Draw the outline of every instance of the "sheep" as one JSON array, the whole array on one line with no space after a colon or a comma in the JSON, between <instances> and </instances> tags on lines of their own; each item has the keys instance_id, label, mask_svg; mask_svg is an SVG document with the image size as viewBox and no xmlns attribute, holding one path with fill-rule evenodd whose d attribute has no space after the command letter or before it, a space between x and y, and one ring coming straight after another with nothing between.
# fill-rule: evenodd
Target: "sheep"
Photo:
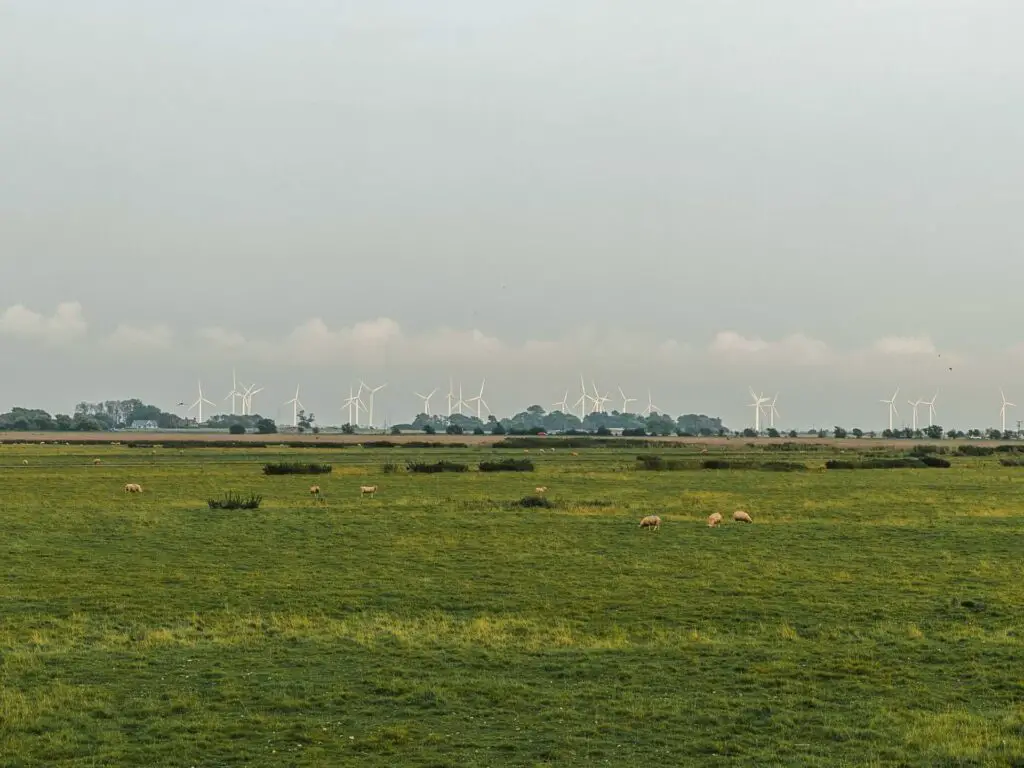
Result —
<instances>
[{"instance_id":1,"label":"sheep","mask_svg":"<svg viewBox=\"0 0 1024 768\"><path fill-rule=\"evenodd\" d=\"M127 483L124 487L124 491L127 493L142 493L142 485L135 483Z\"/></svg>"},{"instance_id":2,"label":"sheep","mask_svg":"<svg viewBox=\"0 0 1024 768\"><path fill-rule=\"evenodd\" d=\"M661 518L656 515L650 515L642 518L639 524L639 527L648 529L659 530L661 523Z\"/></svg>"},{"instance_id":3,"label":"sheep","mask_svg":"<svg viewBox=\"0 0 1024 768\"><path fill-rule=\"evenodd\" d=\"M752 523L752 520L749 514L745 511L741 510L738 510L733 513L733 522L739 522Z\"/></svg>"},{"instance_id":4,"label":"sheep","mask_svg":"<svg viewBox=\"0 0 1024 768\"><path fill-rule=\"evenodd\" d=\"M723 517L721 513L716 512L708 516L707 523L709 527L716 527L720 525L722 521Z\"/></svg>"},{"instance_id":5,"label":"sheep","mask_svg":"<svg viewBox=\"0 0 1024 768\"><path fill-rule=\"evenodd\" d=\"M373 497L378 489L378 485L374 485L370 486L361 486L360 488L361 496L368 494Z\"/></svg>"},{"instance_id":6,"label":"sheep","mask_svg":"<svg viewBox=\"0 0 1024 768\"><path fill-rule=\"evenodd\" d=\"M95 466L102 464L102 460L99 458L94 458L92 463Z\"/></svg>"},{"instance_id":7,"label":"sheep","mask_svg":"<svg viewBox=\"0 0 1024 768\"><path fill-rule=\"evenodd\" d=\"M310 494L314 496L319 496L321 492L320 485L314 485L309 488Z\"/></svg>"},{"instance_id":8,"label":"sheep","mask_svg":"<svg viewBox=\"0 0 1024 768\"><path fill-rule=\"evenodd\" d=\"M571 451L571 456L576 457L580 456L579 455L579 453L574 451L572 453Z\"/></svg>"},{"instance_id":9,"label":"sheep","mask_svg":"<svg viewBox=\"0 0 1024 768\"><path fill-rule=\"evenodd\" d=\"M30 462L26 459L24 459L22 463L24 464L22 465L28 465L29 463Z\"/></svg>"},{"instance_id":10,"label":"sheep","mask_svg":"<svg viewBox=\"0 0 1024 768\"><path fill-rule=\"evenodd\" d=\"M549 489L545 486L539 486L535 488L535 493L538 494L544 494Z\"/></svg>"}]
</instances>

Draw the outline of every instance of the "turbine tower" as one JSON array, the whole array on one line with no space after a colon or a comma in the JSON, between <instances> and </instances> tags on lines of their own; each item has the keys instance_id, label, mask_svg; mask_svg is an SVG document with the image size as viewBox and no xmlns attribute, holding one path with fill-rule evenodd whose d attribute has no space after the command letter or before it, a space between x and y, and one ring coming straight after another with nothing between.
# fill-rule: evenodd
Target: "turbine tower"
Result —
<instances>
[{"instance_id":1,"label":"turbine tower","mask_svg":"<svg viewBox=\"0 0 1024 768\"><path fill-rule=\"evenodd\" d=\"M764 409L764 403L768 402L768 398L764 397L762 392L762 395L755 394L751 387L748 388L753 401L748 407L753 407L755 410L755 421L754 428L755 432L760 433L761 431L761 416Z\"/></svg>"},{"instance_id":2,"label":"turbine tower","mask_svg":"<svg viewBox=\"0 0 1024 768\"><path fill-rule=\"evenodd\" d=\"M350 390L349 397L343 402L342 410L348 410L348 423L353 427L358 426L359 411L361 408L365 410L365 406L360 399L359 393L353 394L353 389L350 384ZM359 392L363 391L361 386Z\"/></svg>"},{"instance_id":3,"label":"turbine tower","mask_svg":"<svg viewBox=\"0 0 1024 768\"><path fill-rule=\"evenodd\" d=\"M888 415L889 431L892 432L894 423L893 420L894 415L898 417L899 415L898 411L895 405L896 398L898 397L899 391L899 387L897 387L892 397L888 400L882 399L880 402L888 405Z\"/></svg>"},{"instance_id":4,"label":"turbine tower","mask_svg":"<svg viewBox=\"0 0 1024 768\"><path fill-rule=\"evenodd\" d=\"M937 398L937 390L931 401L921 401L921 405L928 405L928 423L929 427L934 426L934 420L936 416L935 401Z\"/></svg>"},{"instance_id":5,"label":"turbine tower","mask_svg":"<svg viewBox=\"0 0 1024 768\"><path fill-rule=\"evenodd\" d=\"M605 403L609 400L609 396L605 395L601 395L595 382L592 381L592 386L595 394L591 398L593 405L593 413L598 414L603 412Z\"/></svg>"},{"instance_id":6,"label":"turbine tower","mask_svg":"<svg viewBox=\"0 0 1024 768\"><path fill-rule=\"evenodd\" d=\"M198 381L198 398L188 409L188 412L198 408L197 417L198 415L197 424L203 423L203 415L202 411L203 407L203 403L208 403L211 407L215 407L214 403L203 396L201 381Z\"/></svg>"},{"instance_id":7,"label":"turbine tower","mask_svg":"<svg viewBox=\"0 0 1024 768\"><path fill-rule=\"evenodd\" d=\"M231 415L236 415L236 409L237 399L242 393L238 391L238 386L235 369L232 370L232 381L233 379L232 389L224 399L225 400L231 399Z\"/></svg>"},{"instance_id":8,"label":"turbine tower","mask_svg":"<svg viewBox=\"0 0 1024 768\"><path fill-rule=\"evenodd\" d=\"M646 417L650 416L653 412L661 412L659 406L655 405L652 400L651 396L651 392L652 391L648 390L648 405L641 414Z\"/></svg>"},{"instance_id":9,"label":"turbine tower","mask_svg":"<svg viewBox=\"0 0 1024 768\"><path fill-rule=\"evenodd\" d=\"M769 419L769 427L773 429L775 428L775 419L779 414L776 405L778 395L777 393L768 405L767 412Z\"/></svg>"},{"instance_id":10,"label":"turbine tower","mask_svg":"<svg viewBox=\"0 0 1024 768\"><path fill-rule=\"evenodd\" d=\"M562 400L552 404L553 407L564 414L568 412L567 398L568 396L568 390L566 390Z\"/></svg>"},{"instance_id":11,"label":"turbine tower","mask_svg":"<svg viewBox=\"0 0 1024 768\"><path fill-rule=\"evenodd\" d=\"M293 427L298 428L298 411L304 408L299 399L299 386L297 384L295 396L290 400L285 402L284 405L293 405Z\"/></svg>"},{"instance_id":12,"label":"turbine tower","mask_svg":"<svg viewBox=\"0 0 1024 768\"><path fill-rule=\"evenodd\" d=\"M371 430L374 426L373 418L374 404L374 399L376 392L387 386L386 382L374 388L369 387L362 382L360 382L362 388L365 388L369 394L368 417L369 422L368 425Z\"/></svg>"},{"instance_id":13,"label":"turbine tower","mask_svg":"<svg viewBox=\"0 0 1024 768\"><path fill-rule=\"evenodd\" d=\"M918 426L918 407L925 402L919 397L916 401L907 401L912 408L912 428L916 433Z\"/></svg>"},{"instance_id":14,"label":"turbine tower","mask_svg":"<svg viewBox=\"0 0 1024 768\"><path fill-rule=\"evenodd\" d=\"M585 420L586 416L587 400L592 399L587 393L582 374L580 375L581 392L581 396L573 405L574 408L579 406L580 410L580 418L581 422Z\"/></svg>"},{"instance_id":15,"label":"turbine tower","mask_svg":"<svg viewBox=\"0 0 1024 768\"><path fill-rule=\"evenodd\" d=\"M449 390L447 394L447 415L449 420L452 415L453 409L453 404L454 392L453 381L450 377L450 383Z\"/></svg>"},{"instance_id":16,"label":"turbine tower","mask_svg":"<svg viewBox=\"0 0 1024 768\"><path fill-rule=\"evenodd\" d=\"M262 387L257 388L255 384L245 387L245 390L242 394L242 415L253 415L252 404L252 399L254 395L264 390Z\"/></svg>"},{"instance_id":17,"label":"turbine tower","mask_svg":"<svg viewBox=\"0 0 1024 768\"><path fill-rule=\"evenodd\" d=\"M628 403L636 401L636 398L628 398L624 393L620 385L618 388L618 390L623 401L621 413L627 413Z\"/></svg>"},{"instance_id":18,"label":"turbine tower","mask_svg":"<svg viewBox=\"0 0 1024 768\"><path fill-rule=\"evenodd\" d=\"M416 396L423 400L423 413L428 416L432 415L431 414L430 405L430 400L437 391L435 387L429 394L425 395L418 393L414 393Z\"/></svg>"},{"instance_id":19,"label":"turbine tower","mask_svg":"<svg viewBox=\"0 0 1024 768\"><path fill-rule=\"evenodd\" d=\"M483 398L485 379L483 379L481 385L478 395L471 397L466 403L467 407L471 402L476 402L476 416L478 420L482 420L482 415L481 407L486 408L490 415L491 410Z\"/></svg>"},{"instance_id":20,"label":"turbine tower","mask_svg":"<svg viewBox=\"0 0 1024 768\"><path fill-rule=\"evenodd\" d=\"M1005 433L1006 431L1006 409L1009 407L1017 407L1014 403L1007 401L1004 393L1002 389L1000 389L1000 393L1002 401L1002 405L1000 410L1001 424L1001 431Z\"/></svg>"}]
</instances>

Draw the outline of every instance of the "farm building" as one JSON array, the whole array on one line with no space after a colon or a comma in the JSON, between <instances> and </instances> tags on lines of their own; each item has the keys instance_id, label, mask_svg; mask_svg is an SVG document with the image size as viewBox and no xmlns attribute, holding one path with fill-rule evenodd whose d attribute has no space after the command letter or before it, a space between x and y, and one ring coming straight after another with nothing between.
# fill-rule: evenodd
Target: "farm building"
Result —
<instances>
[{"instance_id":1,"label":"farm building","mask_svg":"<svg viewBox=\"0 0 1024 768\"><path fill-rule=\"evenodd\" d=\"M137 430L157 430L159 427L158 422L154 420L134 420L128 429Z\"/></svg>"}]
</instances>

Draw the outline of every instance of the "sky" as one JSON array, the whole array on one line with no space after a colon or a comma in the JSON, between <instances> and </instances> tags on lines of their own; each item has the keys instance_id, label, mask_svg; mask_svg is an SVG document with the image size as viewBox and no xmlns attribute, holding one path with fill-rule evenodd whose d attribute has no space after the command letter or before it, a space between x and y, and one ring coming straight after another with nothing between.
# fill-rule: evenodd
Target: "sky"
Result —
<instances>
[{"instance_id":1,"label":"sky","mask_svg":"<svg viewBox=\"0 0 1024 768\"><path fill-rule=\"evenodd\" d=\"M737 429L753 421L748 388L776 395L783 426L885 426L884 399L900 386L900 422L910 419L906 399L937 397L938 422L950 426L997 426L1001 387L1024 415L1024 348L1016 290L1024 277L1021 163L1024 158L1024 52L1018 40L1024 5L993 0L790 0L782 5L733 0L564 0L560 3L449 1L94 0L4 0L0 5L0 169L0 404L70 411L77 401L135 396L166 407L195 399L198 379L219 404L231 387L231 371L264 387L255 409L280 418L298 383L304 404L325 423L342 422L341 401L351 383L388 384L376 401L381 420L405 421L420 409L414 393L438 389L431 406L440 410L451 379L474 392L486 378L485 399L499 415L578 396L580 376L668 411L716 414Z\"/></svg>"}]
</instances>

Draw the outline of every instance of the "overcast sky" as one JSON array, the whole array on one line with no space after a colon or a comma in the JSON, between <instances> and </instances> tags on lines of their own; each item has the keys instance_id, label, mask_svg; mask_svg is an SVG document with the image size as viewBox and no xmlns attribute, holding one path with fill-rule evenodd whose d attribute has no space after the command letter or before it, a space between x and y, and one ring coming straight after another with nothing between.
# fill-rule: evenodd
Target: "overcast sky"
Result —
<instances>
[{"instance_id":1,"label":"overcast sky","mask_svg":"<svg viewBox=\"0 0 1024 768\"><path fill-rule=\"evenodd\" d=\"M487 376L486 400L503 415L536 402L548 407L585 377L667 409L720 415L734 428L750 420L747 386L775 394L786 426L884 425L883 396L930 397L937 388L940 423L996 425L1001 385L1024 408L1022 337L1024 101L1024 5L993 0L726 0L444 1L1 0L0 10L0 364L0 409L14 404L69 411L77 400L135 396L166 406L194 400L197 377L218 402L230 388L231 368L266 387L256 408L274 416L301 381L305 404L325 422L337 422L349 381L390 382L377 406L393 423L418 411L412 391L439 388L432 405L440 408L450 375L472 390Z\"/></svg>"}]
</instances>

